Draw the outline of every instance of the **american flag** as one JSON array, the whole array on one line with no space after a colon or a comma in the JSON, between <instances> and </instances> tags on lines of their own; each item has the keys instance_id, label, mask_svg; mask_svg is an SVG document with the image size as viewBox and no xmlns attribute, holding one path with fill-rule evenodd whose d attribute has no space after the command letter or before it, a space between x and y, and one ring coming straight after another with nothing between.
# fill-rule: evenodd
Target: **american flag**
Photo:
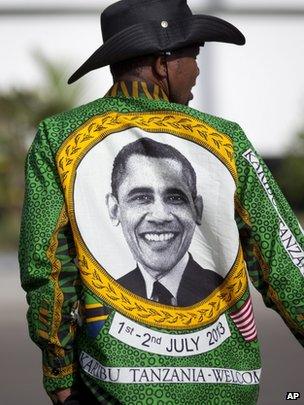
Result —
<instances>
[{"instance_id":1,"label":"american flag","mask_svg":"<svg viewBox=\"0 0 304 405\"><path fill-rule=\"evenodd\" d=\"M242 307L238 310L230 314L231 317L239 331L247 342L257 339L257 333L253 310L251 298L249 297Z\"/></svg>"}]
</instances>

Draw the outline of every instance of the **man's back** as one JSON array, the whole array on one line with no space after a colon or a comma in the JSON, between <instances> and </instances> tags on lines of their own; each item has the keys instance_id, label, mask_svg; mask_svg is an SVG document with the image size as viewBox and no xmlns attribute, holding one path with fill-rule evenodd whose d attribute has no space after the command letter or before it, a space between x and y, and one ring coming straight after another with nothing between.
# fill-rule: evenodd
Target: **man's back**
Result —
<instances>
[{"instance_id":1,"label":"man's back","mask_svg":"<svg viewBox=\"0 0 304 405\"><path fill-rule=\"evenodd\" d=\"M259 349L246 272L246 266L252 281L262 293L267 304L278 308L296 335L302 321L297 314L300 295L293 285L302 283L303 237L297 222L266 168L237 124L201 113L188 107L169 103L158 88L142 83L124 82L114 85L105 98L46 120L42 123L27 160L27 191L24 211L20 253L24 288L28 291L30 328L33 339L43 348L45 387L49 392L78 383L78 374L98 399L107 403L130 403L212 404L220 398L221 403L240 404L256 403L260 370ZM191 306L177 305L177 292L191 256L201 270L201 280L194 280L195 284L204 283L204 268L213 273L219 280L207 297L194 299ZM138 265L151 292L144 297L118 282ZM164 305L155 293L154 282L161 288L161 294L171 294ZM192 295L190 287L185 292Z\"/></svg>"}]
</instances>

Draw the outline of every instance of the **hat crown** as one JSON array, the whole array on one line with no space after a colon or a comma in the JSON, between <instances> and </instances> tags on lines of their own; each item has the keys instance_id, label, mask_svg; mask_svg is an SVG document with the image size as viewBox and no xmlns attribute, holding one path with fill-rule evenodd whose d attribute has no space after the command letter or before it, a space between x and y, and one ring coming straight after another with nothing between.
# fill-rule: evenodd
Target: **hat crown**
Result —
<instances>
[{"instance_id":1,"label":"hat crown","mask_svg":"<svg viewBox=\"0 0 304 405\"><path fill-rule=\"evenodd\" d=\"M80 67L70 78L68 84L72 83L90 71L97 69L103 66L110 65L140 56L152 54L158 54L165 51L170 51L188 46L197 45L203 46L205 42L221 42L241 45L245 44L245 37L237 28L228 22L217 17L200 14L194 16L187 4L187 0L121 0L105 9L101 15L101 24L104 43Z\"/></svg>"},{"instance_id":2,"label":"hat crown","mask_svg":"<svg viewBox=\"0 0 304 405\"><path fill-rule=\"evenodd\" d=\"M117 33L133 25L150 21L160 21L176 19L180 19L193 15L185 0L121 0L106 8L101 15L101 24L103 40L105 42Z\"/></svg>"}]
</instances>

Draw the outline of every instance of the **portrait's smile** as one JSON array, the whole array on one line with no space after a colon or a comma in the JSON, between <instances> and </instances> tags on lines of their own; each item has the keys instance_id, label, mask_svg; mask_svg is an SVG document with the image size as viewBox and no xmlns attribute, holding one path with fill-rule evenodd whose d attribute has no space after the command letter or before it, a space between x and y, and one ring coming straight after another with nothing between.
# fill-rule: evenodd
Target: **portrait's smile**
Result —
<instances>
[{"instance_id":1,"label":"portrait's smile","mask_svg":"<svg viewBox=\"0 0 304 405\"><path fill-rule=\"evenodd\" d=\"M149 233L142 233L139 235L139 239L149 246L153 251L160 251L168 249L169 247L173 245L176 240L177 242L178 236L181 234L177 232L151 232Z\"/></svg>"},{"instance_id":2,"label":"portrait's smile","mask_svg":"<svg viewBox=\"0 0 304 405\"><path fill-rule=\"evenodd\" d=\"M151 241L160 242L172 240L175 236L173 233L158 233L160 234L154 233L146 233L148 234L143 234L143 236L146 240Z\"/></svg>"}]
</instances>

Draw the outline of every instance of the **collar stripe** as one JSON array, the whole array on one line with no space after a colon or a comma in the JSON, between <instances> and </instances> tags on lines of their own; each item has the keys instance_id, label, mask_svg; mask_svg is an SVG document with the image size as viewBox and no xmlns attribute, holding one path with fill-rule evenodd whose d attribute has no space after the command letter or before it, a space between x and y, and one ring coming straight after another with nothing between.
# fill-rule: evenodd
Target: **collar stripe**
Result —
<instances>
[{"instance_id":1,"label":"collar stripe","mask_svg":"<svg viewBox=\"0 0 304 405\"><path fill-rule=\"evenodd\" d=\"M147 84L146 82L141 82L142 88L145 94L148 99L153 99L153 98L148 89Z\"/></svg>"},{"instance_id":2,"label":"collar stripe","mask_svg":"<svg viewBox=\"0 0 304 405\"><path fill-rule=\"evenodd\" d=\"M110 94L113 98L114 97L117 95L118 83L115 83L112 88Z\"/></svg>"},{"instance_id":3,"label":"collar stripe","mask_svg":"<svg viewBox=\"0 0 304 405\"><path fill-rule=\"evenodd\" d=\"M132 84L132 97L138 98L139 96L138 87L138 83L137 81L133 81Z\"/></svg>"},{"instance_id":4,"label":"collar stripe","mask_svg":"<svg viewBox=\"0 0 304 405\"><path fill-rule=\"evenodd\" d=\"M155 99L156 100L162 99L163 100L169 101L168 97L161 87L155 84L151 84L144 81L138 82L140 81L121 81L115 83L109 90L104 97L116 97L137 98L142 97L147 98L151 100Z\"/></svg>"},{"instance_id":5,"label":"collar stripe","mask_svg":"<svg viewBox=\"0 0 304 405\"><path fill-rule=\"evenodd\" d=\"M126 84L123 80L122 82L120 82L121 89L124 96L128 98L130 97Z\"/></svg>"},{"instance_id":6,"label":"collar stripe","mask_svg":"<svg viewBox=\"0 0 304 405\"><path fill-rule=\"evenodd\" d=\"M155 85L154 84L153 98L157 100L159 99L159 86Z\"/></svg>"},{"instance_id":7,"label":"collar stripe","mask_svg":"<svg viewBox=\"0 0 304 405\"><path fill-rule=\"evenodd\" d=\"M169 101L169 100L166 94L163 90L164 89L159 89L161 90L162 98L167 101Z\"/></svg>"}]
</instances>

